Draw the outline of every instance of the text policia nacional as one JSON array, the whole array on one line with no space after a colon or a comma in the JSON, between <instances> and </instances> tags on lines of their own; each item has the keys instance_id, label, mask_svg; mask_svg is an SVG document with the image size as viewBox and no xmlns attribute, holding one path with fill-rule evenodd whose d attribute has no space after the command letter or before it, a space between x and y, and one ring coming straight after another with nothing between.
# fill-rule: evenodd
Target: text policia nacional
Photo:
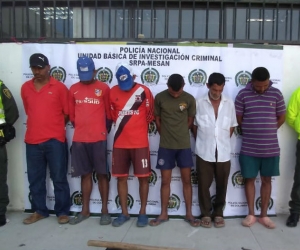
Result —
<instances>
[{"instance_id":1,"label":"text policia nacional","mask_svg":"<svg viewBox=\"0 0 300 250\"><path fill-rule=\"evenodd\" d=\"M156 66L170 66L170 61L214 61L221 62L222 60L221 56L217 55L189 55L181 53L178 48L170 47L172 48L160 47L151 47L147 48L141 47L119 47L119 53L108 52L106 53L78 53L78 57L86 56L95 59L124 59L129 60L130 66L149 66L147 67Z\"/></svg>"}]
</instances>

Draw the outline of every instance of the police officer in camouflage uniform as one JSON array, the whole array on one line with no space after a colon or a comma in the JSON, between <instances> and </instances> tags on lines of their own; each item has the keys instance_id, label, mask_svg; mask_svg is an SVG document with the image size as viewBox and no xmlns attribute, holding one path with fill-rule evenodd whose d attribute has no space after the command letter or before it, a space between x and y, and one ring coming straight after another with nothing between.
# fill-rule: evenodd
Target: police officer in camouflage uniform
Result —
<instances>
[{"instance_id":1,"label":"police officer in camouflage uniform","mask_svg":"<svg viewBox=\"0 0 300 250\"><path fill-rule=\"evenodd\" d=\"M9 203L8 191L7 178L7 168L8 164L6 147L5 144L15 137L15 130L13 126L17 119L18 119L19 115L18 109L14 98L8 88L7 88L0 79L0 226L4 226L6 223L6 217L5 215L7 207Z\"/></svg>"}]
</instances>

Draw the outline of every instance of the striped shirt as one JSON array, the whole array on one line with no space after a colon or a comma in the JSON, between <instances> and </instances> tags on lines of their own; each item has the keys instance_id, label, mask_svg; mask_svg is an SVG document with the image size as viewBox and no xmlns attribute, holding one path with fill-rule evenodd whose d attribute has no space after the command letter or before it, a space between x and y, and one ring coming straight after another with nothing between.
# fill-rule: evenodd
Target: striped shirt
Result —
<instances>
[{"instance_id":1,"label":"striped shirt","mask_svg":"<svg viewBox=\"0 0 300 250\"><path fill-rule=\"evenodd\" d=\"M272 82L270 80L270 87L262 94L258 94L252 87L251 81L248 83L245 88L240 91L236 97L235 102L236 114L243 117L242 122L242 147L240 153L246 155L257 157L270 157L279 156L280 152L277 135L277 117L286 113L286 109L282 93L277 89L271 86Z\"/></svg>"}]
</instances>

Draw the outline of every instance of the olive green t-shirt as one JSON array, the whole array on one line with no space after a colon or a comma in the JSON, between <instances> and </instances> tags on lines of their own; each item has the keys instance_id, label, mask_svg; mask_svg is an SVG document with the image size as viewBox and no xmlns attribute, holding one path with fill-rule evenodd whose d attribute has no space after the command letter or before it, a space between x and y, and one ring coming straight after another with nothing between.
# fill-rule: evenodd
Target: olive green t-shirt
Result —
<instances>
[{"instance_id":1,"label":"olive green t-shirt","mask_svg":"<svg viewBox=\"0 0 300 250\"><path fill-rule=\"evenodd\" d=\"M182 93L178 98L175 98L169 94L168 90L164 90L155 96L155 116L159 116L161 120L160 143L160 147L171 149L183 149L190 148L190 137L188 125L188 117L194 117L196 112L196 106L194 97L190 94L184 91Z\"/></svg>"}]
</instances>

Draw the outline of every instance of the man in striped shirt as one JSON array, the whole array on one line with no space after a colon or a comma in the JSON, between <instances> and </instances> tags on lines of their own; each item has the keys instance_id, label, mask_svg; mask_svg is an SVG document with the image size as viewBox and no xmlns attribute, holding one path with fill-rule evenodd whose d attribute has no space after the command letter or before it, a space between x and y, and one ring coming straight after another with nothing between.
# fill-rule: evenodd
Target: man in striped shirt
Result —
<instances>
[{"instance_id":1,"label":"man in striped shirt","mask_svg":"<svg viewBox=\"0 0 300 250\"><path fill-rule=\"evenodd\" d=\"M245 190L249 211L248 216L243 220L242 225L249 227L253 225L256 221L254 210L255 186L255 179L260 172L261 182L261 188L260 192L261 198L261 213L258 221L266 227L271 229L275 228L275 224L267 215L268 205L271 194L271 176L279 176L279 158L280 152L277 135L278 128L284 123L286 110L284 100L282 94L278 89L273 87L272 83L269 79L270 75L267 69L263 67L258 67L252 71L252 80L238 94L235 101L237 120L242 132L242 146L239 159L242 174L245 179Z\"/></svg>"}]
</instances>

